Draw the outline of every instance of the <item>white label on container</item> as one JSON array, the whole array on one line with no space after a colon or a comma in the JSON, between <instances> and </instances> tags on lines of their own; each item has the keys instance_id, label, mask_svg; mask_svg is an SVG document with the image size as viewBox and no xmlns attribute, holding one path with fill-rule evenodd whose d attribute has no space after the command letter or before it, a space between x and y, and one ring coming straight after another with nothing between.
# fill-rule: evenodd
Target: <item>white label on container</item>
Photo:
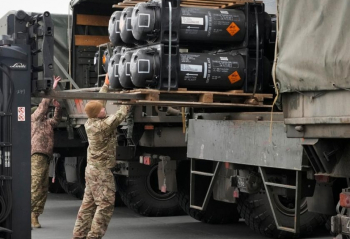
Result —
<instances>
[{"instance_id":1,"label":"white label on container","mask_svg":"<svg viewBox=\"0 0 350 239\"><path fill-rule=\"evenodd\" d=\"M190 51L188 49L184 49L180 48L179 51L181 53L188 53Z\"/></svg>"},{"instance_id":2,"label":"white label on container","mask_svg":"<svg viewBox=\"0 0 350 239\"><path fill-rule=\"evenodd\" d=\"M120 24L120 20L117 20L115 26L115 33L120 33L119 24Z\"/></svg>"},{"instance_id":3,"label":"white label on container","mask_svg":"<svg viewBox=\"0 0 350 239\"><path fill-rule=\"evenodd\" d=\"M229 14L229 12L227 11L220 11L222 15L223 14Z\"/></svg>"},{"instance_id":4,"label":"white label on container","mask_svg":"<svg viewBox=\"0 0 350 239\"><path fill-rule=\"evenodd\" d=\"M128 31L132 31L131 18L132 17L128 17L127 20L126 30Z\"/></svg>"},{"instance_id":5,"label":"white label on container","mask_svg":"<svg viewBox=\"0 0 350 239\"><path fill-rule=\"evenodd\" d=\"M204 21L203 18L195 17L181 17L181 20L182 24L193 25L204 25Z\"/></svg>"},{"instance_id":6,"label":"white label on container","mask_svg":"<svg viewBox=\"0 0 350 239\"><path fill-rule=\"evenodd\" d=\"M202 65L197 65L185 64L181 64L181 71L196 72L202 72L203 70L203 69Z\"/></svg>"},{"instance_id":7,"label":"white label on container","mask_svg":"<svg viewBox=\"0 0 350 239\"><path fill-rule=\"evenodd\" d=\"M139 27L142 28L149 28L150 26L150 14L147 14L139 13L138 24Z\"/></svg>"},{"instance_id":8,"label":"white label on container","mask_svg":"<svg viewBox=\"0 0 350 239\"><path fill-rule=\"evenodd\" d=\"M138 73L150 73L150 60L146 59L139 59L138 62ZM147 70L140 70L141 66L140 68L140 64L141 62L144 66L145 62L147 65Z\"/></svg>"},{"instance_id":9,"label":"white label on container","mask_svg":"<svg viewBox=\"0 0 350 239\"><path fill-rule=\"evenodd\" d=\"M209 20L208 15L205 15L205 31L208 31L209 24Z\"/></svg>"},{"instance_id":10,"label":"white label on container","mask_svg":"<svg viewBox=\"0 0 350 239\"><path fill-rule=\"evenodd\" d=\"M221 57L219 58L223 61L228 61L228 58L226 57Z\"/></svg>"},{"instance_id":11,"label":"white label on container","mask_svg":"<svg viewBox=\"0 0 350 239\"><path fill-rule=\"evenodd\" d=\"M114 67L114 75L115 77L119 77L118 72L119 64L115 64Z\"/></svg>"},{"instance_id":12,"label":"white label on container","mask_svg":"<svg viewBox=\"0 0 350 239\"><path fill-rule=\"evenodd\" d=\"M18 107L18 121L25 121L25 107Z\"/></svg>"},{"instance_id":13,"label":"white label on container","mask_svg":"<svg viewBox=\"0 0 350 239\"><path fill-rule=\"evenodd\" d=\"M125 73L126 76L130 76L130 62L127 62L126 65L126 75Z\"/></svg>"}]
</instances>

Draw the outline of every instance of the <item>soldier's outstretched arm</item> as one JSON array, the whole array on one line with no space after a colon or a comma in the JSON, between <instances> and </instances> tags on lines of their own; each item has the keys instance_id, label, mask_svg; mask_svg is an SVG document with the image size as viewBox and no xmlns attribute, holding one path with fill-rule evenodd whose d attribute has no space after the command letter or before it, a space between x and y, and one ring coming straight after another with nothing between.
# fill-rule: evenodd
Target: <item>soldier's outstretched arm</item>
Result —
<instances>
[{"instance_id":1,"label":"soldier's outstretched arm","mask_svg":"<svg viewBox=\"0 0 350 239\"><path fill-rule=\"evenodd\" d=\"M44 97L38 107L32 115L31 113L31 120L34 121L38 119L43 117L47 112L50 104L51 103L51 99L46 99ZM62 79L58 76L54 76L54 79L53 89L54 91L58 84L58 82Z\"/></svg>"},{"instance_id":2,"label":"soldier's outstretched arm","mask_svg":"<svg viewBox=\"0 0 350 239\"><path fill-rule=\"evenodd\" d=\"M109 89L109 81L108 74L106 74L105 81L104 85L101 88L99 92L102 93L107 93ZM106 105L106 100L98 100L103 106L104 108Z\"/></svg>"},{"instance_id":3,"label":"soldier's outstretched arm","mask_svg":"<svg viewBox=\"0 0 350 239\"><path fill-rule=\"evenodd\" d=\"M131 106L126 106L124 105L120 107L120 108L115 114L110 116L102 121L101 128L102 126L102 130L107 131L114 131L117 127L117 126L121 124L121 123L126 117L128 113L131 108Z\"/></svg>"},{"instance_id":4,"label":"soldier's outstretched arm","mask_svg":"<svg viewBox=\"0 0 350 239\"><path fill-rule=\"evenodd\" d=\"M56 126L60 123L62 116L62 109L58 101L54 100L53 103L53 104L55 107L54 117L50 119L49 120L49 121L52 126Z\"/></svg>"},{"instance_id":5,"label":"soldier's outstretched arm","mask_svg":"<svg viewBox=\"0 0 350 239\"><path fill-rule=\"evenodd\" d=\"M41 102L38 107L32 115L31 113L31 120L34 121L39 119L43 117L47 113L51 100L52 99L43 98Z\"/></svg>"}]
</instances>

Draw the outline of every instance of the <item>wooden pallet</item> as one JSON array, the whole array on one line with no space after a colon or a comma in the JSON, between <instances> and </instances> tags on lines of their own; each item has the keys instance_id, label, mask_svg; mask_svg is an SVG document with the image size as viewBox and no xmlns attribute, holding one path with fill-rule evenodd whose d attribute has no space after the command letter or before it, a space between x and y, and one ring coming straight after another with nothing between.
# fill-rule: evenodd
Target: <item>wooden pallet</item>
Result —
<instances>
[{"instance_id":1,"label":"wooden pallet","mask_svg":"<svg viewBox=\"0 0 350 239\"><path fill-rule=\"evenodd\" d=\"M144 95L144 99L133 100L132 104L141 105L175 106L194 107L256 107L271 108L271 102L266 101L273 99L273 94L255 94L255 104L249 103L249 101L252 97L252 94L241 91L216 92L212 91L189 91L185 89L179 89L176 91L171 91L147 89L136 89L138 90L122 91L124 93L135 95ZM118 101L117 104L128 104L131 102L125 101Z\"/></svg>"},{"instance_id":2,"label":"wooden pallet","mask_svg":"<svg viewBox=\"0 0 350 239\"><path fill-rule=\"evenodd\" d=\"M254 0L220 0L216 1L210 0L181 0L180 6L186 7L207 8L216 9L220 9L229 8L238 5L242 5L246 3L247 2L254 2ZM124 0L123 2L113 5L113 8L118 8L122 9L128 7L133 7L138 3L143 2L147 2L147 0ZM262 3L262 1L255 1L258 3Z\"/></svg>"},{"instance_id":3,"label":"wooden pallet","mask_svg":"<svg viewBox=\"0 0 350 239\"><path fill-rule=\"evenodd\" d=\"M61 99L74 99L97 100L105 100L114 101L114 104L139 105L168 106L199 107L241 107L252 108L256 107L261 108L271 108L273 96L272 94L255 94L256 104L249 103L252 97L252 94L239 91L218 92L212 91L189 91L185 89L180 89L176 91L162 91L150 89L141 89L126 91L116 91L108 93L99 93L97 88L90 88L84 89L58 91L50 91L46 93L41 92L34 95L35 97Z\"/></svg>"}]
</instances>

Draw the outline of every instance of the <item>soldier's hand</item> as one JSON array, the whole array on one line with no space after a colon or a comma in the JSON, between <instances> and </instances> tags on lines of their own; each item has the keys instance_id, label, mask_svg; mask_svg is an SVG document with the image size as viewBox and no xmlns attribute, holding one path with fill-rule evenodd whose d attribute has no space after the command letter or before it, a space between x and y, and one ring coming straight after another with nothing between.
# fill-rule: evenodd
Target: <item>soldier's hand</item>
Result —
<instances>
[{"instance_id":1,"label":"soldier's hand","mask_svg":"<svg viewBox=\"0 0 350 239\"><path fill-rule=\"evenodd\" d=\"M53 87L54 91L56 87L57 87L58 83L61 79L61 77L59 76L55 77L54 75L54 82Z\"/></svg>"},{"instance_id":2,"label":"soldier's hand","mask_svg":"<svg viewBox=\"0 0 350 239\"><path fill-rule=\"evenodd\" d=\"M106 74L105 78L105 82L104 83L109 86L110 83L109 80L108 74Z\"/></svg>"},{"instance_id":3,"label":"soldier's hand","mask_svg":"<svg viewBox=\"0 0 350 239\"><path fill-rule=\"evenodd\" d=\"M129 113L130 112L134 110L135 106L132 104L135 104L137 101L135 99L131 99L129 102L131 103L131 105L127 105L127 109Z\"/></svg>"},{"instance_id":4,"label":"soldier's hand","mask_svg":"<svg viewBox=\"0 0 350 239\"><path fill-rule=\"evenodd\" d=\"M56 100L53 100L53 105L56 107L60 107L60 103Z\"/></svg>"},{"instance_id":5,"label":"soldier's hand","mask_svg":"<svg viewBox=\"0 0 350 239\"><path fill-rule=\"evenodd\" d=\"M127 106L127 110L129 113L133 111L135 107L134 105L127 105L126 108Z\"/></svg>"}]
</instances>

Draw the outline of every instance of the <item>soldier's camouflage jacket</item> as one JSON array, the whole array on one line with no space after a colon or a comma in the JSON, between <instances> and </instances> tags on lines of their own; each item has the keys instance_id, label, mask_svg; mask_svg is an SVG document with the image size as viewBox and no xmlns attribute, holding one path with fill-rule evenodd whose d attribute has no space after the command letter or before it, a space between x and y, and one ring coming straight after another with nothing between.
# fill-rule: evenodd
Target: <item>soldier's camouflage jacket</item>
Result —
<instances>
[{"instance_id":1,"label":"soldier's camouflage jacket","mask_svg":"<svg viewBox=\"0 0 350 239\"><path fill-rule=\"evenodd\" d=\"M127 114L127 106L121 106L119 110L114 114L107 117L103 119L95 118L89 118L85 124L85 129L89 140L87 163L98 168L111 168L115 167L116 163L116 136L114 132L117 127L125 118ZM108 87L109 86L105 85L101 88L100 92L104 93L108 92ZM98 101L101 103L105 106L107 101Z\"/></svg>"},{"instance_id":2,"label":"soldier's camouflage jacket","mask_svg":"<svg viewBox=\"0 0 350 239\"><path fill-rule=\"evenodd\" d=\"M55 107L54 117L46 120L46 116L51 100L52 99L43 99L33 114L31 114L31 156L35 153L39 153L44 154L51 158L53 153L54 139L54 133L53 128L58 125L60 121L62 116L62 112L61 107Z\"/></svg>"}]
</instances>

